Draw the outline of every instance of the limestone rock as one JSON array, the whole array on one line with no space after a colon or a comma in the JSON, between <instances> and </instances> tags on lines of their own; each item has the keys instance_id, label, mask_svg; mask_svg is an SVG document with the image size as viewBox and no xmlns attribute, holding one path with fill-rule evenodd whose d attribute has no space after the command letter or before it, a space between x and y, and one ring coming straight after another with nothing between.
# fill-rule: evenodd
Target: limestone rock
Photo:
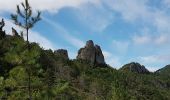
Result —
<instances>
[{"instance_id":1,"label":"limestone rock","mask_svg":"<svg viewBox=\"0 0 170 100\"><path fill-rule=\"evenodd\" d=\"M151 73L144 67L146 66L141 65L138 63L133 62L128 64L127 64L123 66L120 70L128 71L138 73L144 74L147 73Z\"/></svg>"},{"instance_id":2,"label":"limestone rock","mask_svg":"<svg viewBox=\"0 0 170 100\"><path fill-rule=\"evenodd\" d=\"M67 60L69 59L67 50L61 49L57 49L59 50L54 51L55 55L59 57L63 58Z\"/></svg>"},{"instance_id":3,"label":"limestone rock","mask_svg":"<svg viewBox=\"0 0 170 100\"><path fill-rule=\"evenodd\" d=\"M78 59L87 60L88 61L92 64L105 64L105 62L103 54L101 49L100 46L96 45L94 47L94 44L92 40L90 40L86 42L86 46L85 47L80 49L78 52L77 60Z\"/></svg>"}]
</instances>

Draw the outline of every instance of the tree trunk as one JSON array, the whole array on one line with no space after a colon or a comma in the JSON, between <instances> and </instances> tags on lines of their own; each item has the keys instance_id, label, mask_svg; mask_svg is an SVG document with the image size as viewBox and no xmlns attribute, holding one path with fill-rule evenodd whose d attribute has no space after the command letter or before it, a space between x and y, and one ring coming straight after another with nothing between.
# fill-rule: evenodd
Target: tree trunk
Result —
<instances>
[{"instance_id":1,"label":"tree trunk","mask_svg":"<svg viewBox=\"0 0 170 100\"><path fill-rule=\"evenodd\" d=\"M31 73L29 69L30 66L27 67L28 71L28 90L29 100L32 100L31 91ZM25 11L26 15L26 21L25 19L26 23L26 26L25 24L26 28L27 42L27 46L28 52L30 50L29 46L29 42L28 38L29 40L28 35L29 30L28 25L28 8L26 8L26 13Z\"/></svg>"}]
</instances>

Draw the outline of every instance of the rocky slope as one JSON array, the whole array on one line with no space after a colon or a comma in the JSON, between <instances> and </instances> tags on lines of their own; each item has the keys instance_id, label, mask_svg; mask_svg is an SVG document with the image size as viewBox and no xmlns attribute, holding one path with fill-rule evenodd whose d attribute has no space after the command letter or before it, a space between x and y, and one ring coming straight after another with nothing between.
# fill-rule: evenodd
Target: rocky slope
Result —
<instances>
[{"instance_id":1,"label":"rocky slope","mask_svg":"<svg viewBox=\"0 0 170 100\"><path fill-rule=\"evenodd\" d=\"M156 71L155 73L158 74L166 76L169 76L170 78L170 65L166 65L166 66Z\"/></svg>"},{"instance_id":2,"label":"rocky slope","mask_svg":"<svg viewBox=\"0 0 170 100\"><path fill-rule=\"evenodd\" d=\"M149 73L149 71L144 67L146 66L141 65L138 63L133 62L128 64L127 64L123 66L120 70L129 71L130 72L141 73L142 74Z\"/></svg>"}]
</instances>

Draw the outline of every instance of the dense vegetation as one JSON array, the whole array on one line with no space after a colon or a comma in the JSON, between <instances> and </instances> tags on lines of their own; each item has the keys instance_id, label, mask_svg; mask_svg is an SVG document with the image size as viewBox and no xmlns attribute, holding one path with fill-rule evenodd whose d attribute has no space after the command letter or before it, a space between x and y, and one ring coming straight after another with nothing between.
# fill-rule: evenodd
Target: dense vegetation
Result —
<instances>
[{"instance_id":1,"label":"dense vegetation","mask_svg":"<svg viewBox=\"0 0 170 100\"><path fill-rule=\"evenodd\" d=\"M29 29L33 27L36 22L40 20L40 13L39 11L36 17L32 17L32 11L30 6L27 0L25 0L25 4L23 3L21 4L24 10L20 10L20 6L17 6L17 14L12 14L11 16L15 24L25 29L27 33L27 42L23 38L23 34L19 35L13 28L13 36L7 35L5 33L2 29L4 27L5 23L3 19L0 23L0 100L170 100L170 65L166 66L166 67L159 70L155 73L149 73L142 65L135 63L133 68L130 63L126 65L121 69L117 70L113 68L108 65L92 65L90 62L82 60L69 60L57 55L51 50L45 50L36 43L29 43L28 37ZM21 23L18 17L20 16L26 22ZM147 73L140 72L142 67ZM125 66L129 66L130 65L130 69Z\"/></svg>"},{"instance_id":2,"label":"dense vegetation","mask_svg":"<svg viewBox=\"0 0 170 100\"><path fill-rule=\"evenodd\" d=\"M78 60L66 60L62 58L57 56L52 50L43 50L38 44L34 43L30 43L30 50L24 48L27 48L27 43L22 37L18 36L11 36L7 35L0 39L0 98L3 100L26 100L29 98L28 89L29 74L30 74L31 84L31 95L33 100L170 100L170 78L168 74L162 74L158 73L142 74L134 73L126 71L113 69L109 66L93 66L86 61ZM166 71L168 68L166 66Z\"/></svg>"}]
</instances>

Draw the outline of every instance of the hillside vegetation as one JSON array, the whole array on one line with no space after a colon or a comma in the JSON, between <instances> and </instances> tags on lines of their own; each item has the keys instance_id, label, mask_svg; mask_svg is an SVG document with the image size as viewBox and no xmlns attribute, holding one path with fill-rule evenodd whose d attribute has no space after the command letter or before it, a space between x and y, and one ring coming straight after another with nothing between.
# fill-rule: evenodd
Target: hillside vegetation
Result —
<instances>
[{"instance_id":1,"label":"hillside vegetation","mask_svg":"<svg viewBox=\"0 0 170 100\"><path fill-rule=\"evenodd\" d=\"M3 29L5 22L3 18L0 24L0 100L170 100L170 64L154 73L149 72L144 66L139 64L140 63L133 62L125 65L119 70L114 69L114 66L112 67L106 64L102 51L99 45L94 44L92 40L87 41L86 45L79 50L78 53L77 58L73 60L69 59L67 50L60 49L55 51L51 50L45 50L36 43L30 43L29 40L30 29L39 21L41 20L41 12L38 11L36 16L33 16L34 12L29 4L28 0L26 0L20 4L22 5L17 5L16 13L11 14L11 18L15 24L23 29L24 33L26 33L26 40L23 39L24 36L22 31L19 35L16 30L12 28L12 35L7 35Z\"/></svg>"},{"instance_id":2,"label":"hillside vegetation","mask_svg":"<svg viewBox=\"0 0 170 100\"><path fill-rule=\"evenodd\" d=\"M33 100L170 100L170 84L169 67L164 68L163 70L156 73L137 73L126 70L117 70L113 68L108 65L93 65L85 60L69 60L57 55L51 50L45 50L36 43L30 43L30 49L26 49L27 47L27 43L22 37L18 36L12 36L6 35L0 38L0 96L1 100L26 100L29 98L28 91L28 81L30 75L31 83L31 95Z\"/></svg>"}]
</instances>

